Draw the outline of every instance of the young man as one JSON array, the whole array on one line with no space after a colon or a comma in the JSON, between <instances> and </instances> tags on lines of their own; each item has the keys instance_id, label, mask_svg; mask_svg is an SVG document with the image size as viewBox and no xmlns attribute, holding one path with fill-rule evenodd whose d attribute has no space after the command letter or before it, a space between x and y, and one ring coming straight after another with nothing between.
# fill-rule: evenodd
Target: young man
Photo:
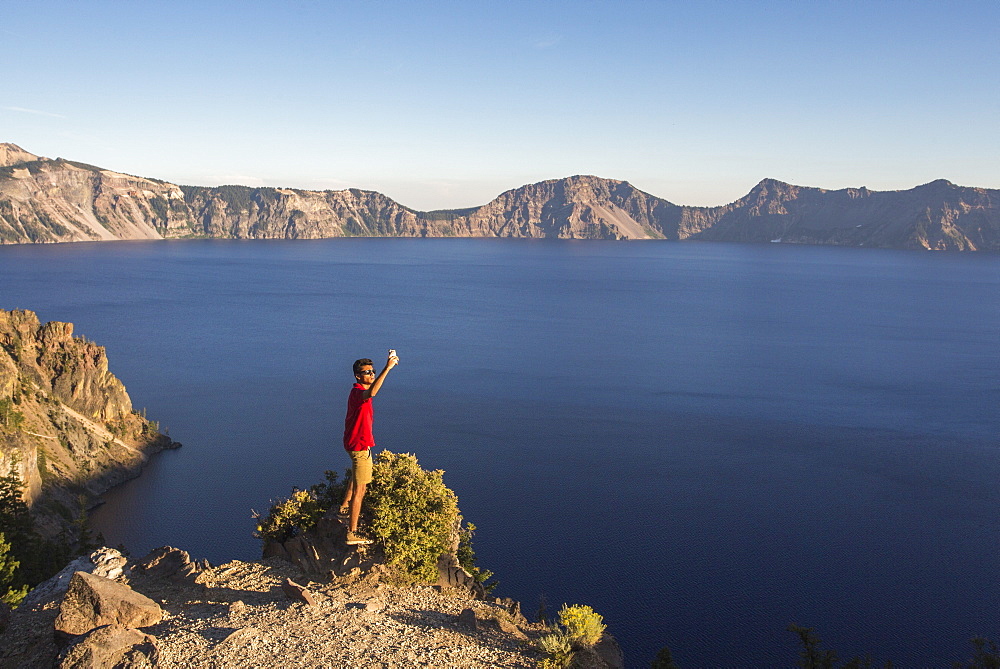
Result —
<instances>
[{"instance_id":1,"label":"young man","mask_svg":"<svg viewBox=\"0 0 1000 669\"><path fill-rule=\"evenodd\" d=\"M350 545L369 544L373 541L361 535L358 530L360 512L367 485L372 479L372 459L370 449L375 446L372 431L373 415L372 400L379 391L389 371L398 364L398 357L390 356L384 368L376 378L372 360L366 358L354 361L353 368L356 381L349 395L343 441L352 462L352 472L340 511L342 517L348 517L348 529L346 543Z\"/></svg>"}]
</instances>

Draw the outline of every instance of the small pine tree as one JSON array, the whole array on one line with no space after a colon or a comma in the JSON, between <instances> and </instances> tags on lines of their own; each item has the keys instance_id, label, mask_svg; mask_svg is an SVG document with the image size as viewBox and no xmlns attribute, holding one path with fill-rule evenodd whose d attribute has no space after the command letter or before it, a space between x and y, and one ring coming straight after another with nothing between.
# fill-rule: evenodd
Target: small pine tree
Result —
<instances>
[{"instance_id":1,"label":"small pine tree","mask_svg":"<svg viewBox=\"0 0 1000 669\"><path fill-rule=\"evenodd\" d=\"M475 525L471 523L465 523L460 530L460 539L456 557L463 568L479 583L484 586L484 591L488 594L500 584L497 580L490 581L494 574L491 570L482 569L476 566L476 556L472 544L472 539L476 529Z\"/></svg>"},{"instance_id":2,"label":"small pine tree","mask_svg":"<svg viewBox=\"0 0 1000 669\"><path fill-rule=\"evenodd\" d=\"M799 638L802 645L798 667L805 669L832 669L836 660L836 654L833 650L819 651L819 645L821 640L814 634L813 629L799 626L793 623L788 626L788 631L795 633Z\"/></svg>"},{"instance_id":3,"label":"small pine tree","mask_svg":"<svg viewBox=\"0 0 1000 669\"><path fill-rule=\"evenodd\" d=\"M800 654L799 667L806 669L834 669L837 661L837 654L832 650L819 650L820 640L813 632L813 628L804 628L793 623L789 625L788 630L798 635L803 648ZM842 665L840 669L872 669L875 665L870 656L852 658ZM892 669L892 664L890 660L885 664L886 669Z\"/></svg>"},{"instance_id":4,"label":"small pine tree","mask_svg":"<svg viewBox=\"0 0 1000 669\"><path fill-rule=\"evenodd\" d=\"M978 637L974 637L971 641L975 649L975 653L971 662L967 665L968 669L1000 669L1000 651L996 643L984 638ZM961 669L965 666L959 663L955 663L956 669Z\"/></svg>"},{"instance_id":5,"label":"small pine tree","mask_svg":"<svg viewBox=\"0 0 1000 669\"><path fill-rule=\"evenodd\" d=\"M651 669L679 669L678 665L673 661L671 650L667 647L662 647L651 664Z\"/></svg>"},{"instance_id":6,"label":"small pine tree","mask_svg":"<svg viewBox=\"0 0 1000 669\"><path fill-rule=\"evenodd\" d=\"M13 432L18 430L23 422L24 418L23 414L13 409L14 404L12 399L6 398L0 401L0 427L5 428Z\"/></svg>"},{"instance_id":7,"label":"small pine tree","mask_svg":"<svg viewBox=\"0 0 1000 669\"><path fill-rule=\"evenodd\" d=\"M14 586L15 575L21 563L10 554L11 545L5 539L5 535L0 531L0 601L13 607L18 605L28 591L26 584L19 587Z\"/></svg>"},{"instance_id":8,"label":"small pine tree","mask_svg":"<svg viewBox=\"0 0 1000 669\"><path fill-rule=\"evenodd\" d=\"M69 541L48 541L36 532L28 507L23 498L23 484L15 471L0 479L0 529L7 547L4 559L18 563L12 572L10 588L17 592L34 586L55 574L66 564L72 551Z\"/></svg>"},{"instance_id":9,"label":"small pine tree","mask_svg":"<svg viewBox=\"0 0 1000 669\"><path fill-rule=\"evenodd\" d=\"M28 507L23 498L23 484L16 472L11 471L8 475L0 478L0 532L4 533L9 541L16 546L26 545L33 536L33 526Z\"/></svg>"}]
</instances>

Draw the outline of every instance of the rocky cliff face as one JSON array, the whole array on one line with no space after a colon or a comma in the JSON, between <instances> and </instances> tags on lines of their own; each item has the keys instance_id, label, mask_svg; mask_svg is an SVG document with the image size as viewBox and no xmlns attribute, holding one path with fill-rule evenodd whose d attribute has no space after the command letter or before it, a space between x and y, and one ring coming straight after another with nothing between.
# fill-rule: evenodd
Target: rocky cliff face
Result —
<instances>
[{"instance_id":1,"label":"rocky cliff face","mask_svg":"<svg viewBox=\"0 0 1000 669\"><path fill-rule=\"evenodd\" d=\"M152 202L158 198L165 201L183 197L179 188L173 185L107 171L92 166L60 159L52 160L31 156L31 159L0 167L0 242L9 243L77 241L98 241L124 239L159 239L170 229L164 222L162 229L157 229L158 218ZM14 145L1 145L9 161L12 156L24 157L25 153Z\"/></svg>"},{"instance_id":2,"label":"rocky cliff face","mask_svg":"<svg viewBox=\"0 0 1000 669\"><path fill-rule=\"evenodd\" d=\"M683 208L637 190L626 182L587 176L577 176L564 179L545 181L505 192L487 205L471 209L452 211L446 210L419 214L437 224L438 233L460 236L601 239L646 239L670 237L671 223L675 227Z\"/></svg>"},{"instance_id":3,"label":"rocky cliff face","mask_svg":"<svg viewBox=\"0 0 1000 669\"><path fill-rule=\"evenodd\" d=\"M0 477L14 472L26 485L27 498L39 530L51 538L66 530L72 534L75 520L107 489L137 474L150 453L178 445L156 431L156 426L134 411L124 386L109 370L104 348L73 335L73 324L53 322L42 325L32 311L0 311Z\"/></svg>"},{"instance_id":4,"label":"rocky cliff face","mask_svg":"<svg viewBox=\"0 0 1000 669\"><path fill-rule=\"evenodd\" d=\"M425 236L427 232L415 213L379 193L354 189L342 191L314 191L236 186L209 188L184 186L182 190L184 199L171 205L173 227L169 236L199 235L218 238L259 239L310 239L349 236Z\"/></svg>"},{"instance_id":5,"label":"rocky cliff face","mask_svg":"<svg viewBox=\"0 0 1000 669\"><path fill-rule=\"evenodd\" d=\"M748 195L729 205L703 210L709 224L694 237L707 240L761 242L775 239L787 243L829 244L891 248L953 250L1000 250L1000 191L958 186L945 180L939 180L905 191L877 192L863 187L832 191L795 186L767 178L758 184Z\"/></svg>"},{"instance_id":6,"label":"rocky cliff face","mask_svg":"<svg viewBox=\"0 0 1000 669\"><path fill-rule=\"evenodd\" d=\"M653 239L799 243L943 250L1000 250L1000 190L963 187L941 180L904 191L878 192L862 188L831 191L765 179L737 202L717 207L683 207L638 190L626 182L584 175L542 182L507 191L486 205L460 210L416 212L376 192L359 190L321 191L237 186L207 187L184 186L121 174L77 162L39 158L12 144L0 144L0 243L18 243L202 237L270 239L299 239L347 236L572 238L579 239Z\"/></svg>"},{"instance_id":7,"label":"rocky cliff face","mask_svg":"<svg viewBox=\"0 0 1000 669\"><path fill-rule=\"evenodd\" d=\"M0 146L0 243L23 243L200 237L255 239L301 239L346 236L422 236L428 233L414 212L378 193L358 190L316 192L286 189L227 186L212 188L182 186L117 173L81 163L40 158L9 144Z\"/></svg>"}]
</instances>

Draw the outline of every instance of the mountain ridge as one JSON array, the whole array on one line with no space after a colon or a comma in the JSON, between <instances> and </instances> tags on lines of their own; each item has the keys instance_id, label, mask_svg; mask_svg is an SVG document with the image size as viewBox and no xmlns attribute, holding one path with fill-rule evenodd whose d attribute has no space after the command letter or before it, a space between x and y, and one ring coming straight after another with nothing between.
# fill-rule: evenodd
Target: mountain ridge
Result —
<instances>
[{"instance_id":1,"label":"mountain ridge","mask_svg":"<svg viewBox=\"0 0 1000 669\"><path fill-rule=\"evenodd\" d=\"M634 240L645 239L800 243L911 249L1000 251L1000 190L961 186L941 178L907 190L873 191L864 186L833 190L792 184L765 177L743 197L715 208L679 205L643 191L624 181L581 174L511 188L484 205L459 209L413 210L378 192L359 189L312 191L302 189L229 185L213 187L180 185L156 179L129 175L74 161L39 157L12 143L0 144L0 244L183 238L308 239L353 236L417 237L491 237Z\"/></svg>"}]
</instances>

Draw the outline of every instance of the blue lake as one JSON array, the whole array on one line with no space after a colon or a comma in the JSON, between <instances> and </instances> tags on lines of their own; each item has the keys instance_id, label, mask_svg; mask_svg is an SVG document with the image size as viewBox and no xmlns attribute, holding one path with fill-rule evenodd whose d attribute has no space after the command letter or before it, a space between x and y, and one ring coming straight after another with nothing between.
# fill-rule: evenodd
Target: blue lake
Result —
<instances>
[{"instance_id":1,"label":"blue lake","mask_svg":"<svg viewBox=\"0 0 1000 669\"><path fill-rule=\"evenodd\" d=\"M168 543L215 562L259 557L251 511L348 465L340 440L353 359L398 350L402 360L375 401L375 434L379 447L416 453L424 467L444 469L465 516L479 527L475 543L480 565L497 572L500 594L520 599L530 615L544 598L551 613L564 602L592 604L623 645L629 666L647 666L658 649L668 644L680 666L793 666L799 650L788 623L809 626L844 659L863 654L901 666L942 666L971 656L970 636L1000 636L1000 256L836 248L651 242L345 239L302 242L200 241L0 247L0 308L34 309L41 319L75 322L75 332L106 346L112 368L135 402L185 447L157 456L141 477L109 493L93 519L111 546L123 542L136 556Z\"/></svg>"}]
</instances>

